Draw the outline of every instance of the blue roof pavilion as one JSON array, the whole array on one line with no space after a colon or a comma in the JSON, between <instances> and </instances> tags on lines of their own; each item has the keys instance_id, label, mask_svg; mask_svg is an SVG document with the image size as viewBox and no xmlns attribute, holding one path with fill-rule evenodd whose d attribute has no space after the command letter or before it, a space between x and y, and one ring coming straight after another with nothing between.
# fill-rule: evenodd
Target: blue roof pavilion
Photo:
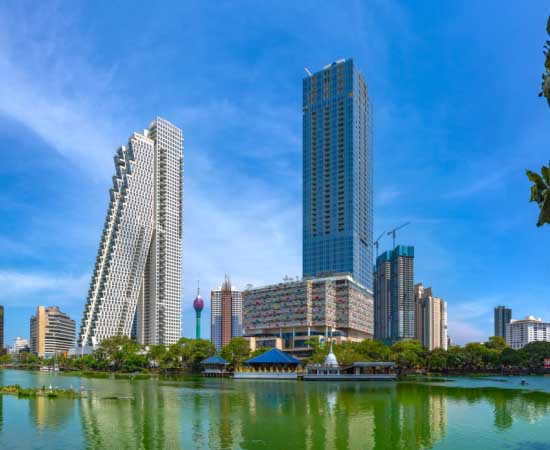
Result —
<instances>
[{"instance_id":1,"label":"blue roof pavilion","mask_svg":"<svg viewBox=\"0 0 550 450\"><path fill-rule=\"evenodd\" d=\"M249 359L244 363L251 365L257 364L276 365L297 365L302 364L302 361L276 348L272 348L272 349L254 358Z\"/></svg>"}]
</instances>

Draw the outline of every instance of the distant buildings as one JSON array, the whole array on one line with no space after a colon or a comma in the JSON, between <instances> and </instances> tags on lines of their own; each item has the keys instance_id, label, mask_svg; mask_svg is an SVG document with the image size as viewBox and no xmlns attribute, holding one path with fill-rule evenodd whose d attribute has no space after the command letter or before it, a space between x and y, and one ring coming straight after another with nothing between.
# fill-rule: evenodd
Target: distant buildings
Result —
<instances>
[{"instance_id":1,"label":"distant buildings","mask_svg":"<svg viewBox=\"0 0 550 450\"><path fill-rule=\"evenodd\" d=\"M29 349L29 343L27 339L20 337L16 337L14 340L13 350L13 354L16 355L23 351L28 351Z\"/></svg>"},{"instance_id":2,"label":"distant buildings","mask_svg":"<svg viewBox=\"0 0 550 450\"><path fill-rule=\"evenodd\" d=\"M372 287L373 170L372 165L372 115L367 86L363 77L352 59L342 60L327 65L320 71L305 77L303 83L303 277L322 277L329 273L349 274L360 284L370 291Z\"/></svg>"},{"instance_id":3,"label":"distant buildings","mask_svg":"<svg viewBox=\"0 0 550 450\"><path fill-rule=\"evenodd\" d=\"M437 348L441 348L447 350L448 346L447 325L447 303L440 298L432 296L432 289L423 287L422 283L415 284L415 319L416 325L415 338L421 342L423 346L431 351Z\"/></svg>"},{"instance_id":4,"label":"distant buildings","mask_svg":"<svg viewBox=\"0 0 550 450\"><path fill-rule=\"evenodd\" d=\"M181 338L182 246L183 137L181 130L163 118L155 118L143 133L134 132L126 145L119 148L114 158L116 171L110 191L110 200L82 321L78 342L81 347L94 347L104 339L116 335L130 336L134 320L137 339L141 344L174 344Z\"/></svg>"},{"instance_id":5,"label":"distant buildings","mask_svg":"<svg viewBox=\"0 0 550 450\"><path fill-rule=\"evenodd\" d=\"M36 315L31 317L30 322L30 351L40 357L50 357L56 354L64 354L74 347L75 343L75 336L76 328L75 321L70 318L67 314L61 312L59 308L54 306L50 307L39 306L36 311Z\"/></svg>"},{"instance_id":6,"label":"distant buildings","mask_svg":"<svg viewBox=\"0 0 550 450\"><path fill-rule=\"evenodd\" d=\"M374 276L375 338L391 343L404 339L415 339L415 309L414 286L414 247L398 245L391 251L386 251L377 258Z\"/></svg>"},{"instance_id":7,"label":"distant buildings","mask_svg":"<svg viewBox=\"0 0 550 450\"><path fill-rule=\"evenodd\" d=\"M550 342L550 323L543 322L541 318L537 318L533 316L528 316L522 320L514 320L512 319L506 328L506 341L509 347L518 350L522 348L529 343L537 341L543 341Z\"/></svg>"},{"instance_id":8,"label":"distant buildings","mask_svg":"<svg viewBox=\"0 0 550 450\"><path fill-rule=\"evenodd\" d=\"M242 292L236 289L231 283L228 277L226 277L222 286L211 291L211 340L218 351L230 341L234 337L242 336L243 332L242 315Z\"/></svg>"},{"instance_id":9,"label":"distant buildings","mask_svg":"<svg viewBox=\"0 0 550 450\"><path fill-rule=\"evenodd\" d=\"M503 306L497 306L494 310L494 336L499 336L505 338L506 336L506 327L510 322L512 318L512 310Z\"/></svg>"},{"instance_id":10,"label":"distant buildings","mask_svg":"<svg viewBox=\"0 0 550 450\"><path fill-rule=\"evenodd\" d=\"M243 321L246 334L251 340L251 348L264 346L299 352L311 349L307 341L313 339L325 340L332 334L336 341L347 340L357 341L372 338L374 321L372 294L349 275L336 275L327 277L292 281L246 290L243 294Z\"/></svg>"}]
</instances>

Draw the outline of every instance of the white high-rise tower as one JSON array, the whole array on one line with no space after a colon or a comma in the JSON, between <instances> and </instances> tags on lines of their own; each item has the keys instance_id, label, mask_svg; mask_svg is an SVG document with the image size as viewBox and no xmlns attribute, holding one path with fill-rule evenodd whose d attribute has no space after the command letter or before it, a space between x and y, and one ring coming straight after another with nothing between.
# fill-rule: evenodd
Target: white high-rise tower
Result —
<instances>
[{"instance_id":1,"label":"white high-rise tower","mask_svg":"<svg viewBox=\"0 0 550 450\"><path fill-rule=\"evenodd\" d=\"M157 117L143 133L132 133L127 146L120 147L115 156L116 172L110 192L109 206L81 325L79 346L95 346L105 338L116 335L130 336L134 324L137 341L143 344L174 344L181 336L182 248L183 167L183 138L182 131L169 122Z\"/></svg>"}]
</instances>

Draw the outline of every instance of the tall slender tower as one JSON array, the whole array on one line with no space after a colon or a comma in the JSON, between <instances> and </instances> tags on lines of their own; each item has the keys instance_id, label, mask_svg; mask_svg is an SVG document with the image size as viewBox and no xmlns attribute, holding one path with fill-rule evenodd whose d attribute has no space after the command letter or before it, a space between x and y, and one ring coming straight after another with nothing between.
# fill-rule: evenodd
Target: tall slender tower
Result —
<instances>
[{"instance_id":1,"label":"tall slender tower","mask_svg":"<svg viewBox=\"0 0 550 450\"><path fill-rule=\"evenodd\" d=\"M198 286L197 291L197 297L194 299L193 306L196 313L196 339L201 339L201 313L204 307L204 302L200 294L200 289Z\"/></svg>"},{"instance_id":2,"label":"tall slender tower","mask_svg":"<svg viewBox=\"0 0 550 450\"><path fill-rule=\"evenodd\" d=\"M494 308L494 336L498 336L506 338L506 326L511 323L512 317L512 310L501 305Z\"/></svg>"},{"instance_id":3,"label":"tall slender tower","mask_svg":"<svg viewBox=\"0 0 550 450\"><path fill-rule=\"evenodd\" d=\"M320 71L303 79L303 277L316 276L325 273L348 273L365 288L372 291L372 256L373 190L372 167L372 112L367 86L363 77L351 58L327 65Z\"/></svg>"},{"instance_id":4,"label":"tall slender tower","mask_svg":"<svg viewBox=\"0 0 550 450\"><path fill-rule=\"evenodd\" d=\"M377 258L374 279L375 338L389 343L404 339L413 339L415 335L415 308L414 285L414 247L398 245L391 251L384 252Z\"/></svg>"},{"instance_id":5,"label":"tall slender tower","mask_svg":"<svg viewBox=\"0 0 550 450\"><path fill-rule=\"evenodd\" d=\"M243 335L242 317L242 302L243 304L242 292L232 286L228 277L226 275L223 285L211 291L211 340L218 351L234 337L238 337Z\"/></svg>"},{"instance_id":6,"label":"tall slender tower","mask_svg":"<svg viewBox=\"0 0 550 450\"><path fill-rule=\"evenodd\" d=\"M183 164L183 136L181 130L163 118L156 118L143 133L133 133L127 145L119 148L115 156L116 171L110 191L110 201L83 316L79 338L79 346L95 346L108 337L116 335L130 336L134 319L137 341L143 344L171 344L177 342L181 335Z\"/></svg>"}]
</instances>

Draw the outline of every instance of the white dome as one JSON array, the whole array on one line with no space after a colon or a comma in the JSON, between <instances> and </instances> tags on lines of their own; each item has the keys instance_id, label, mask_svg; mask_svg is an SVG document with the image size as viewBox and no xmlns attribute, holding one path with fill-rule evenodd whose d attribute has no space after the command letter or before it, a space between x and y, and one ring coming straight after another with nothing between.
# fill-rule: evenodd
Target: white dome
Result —
<instances>
[{"instance_id":1,"label":"white dome","mask_svg":"<svg viewBox=\"0 0 550 450\"><path fill-rule=\"evenodd\" d=\"M332 348L325 360L324 365L330 367L339 367L339 365L337 359L335 355L332 351Z\"/></svg>"}]
</instances>

